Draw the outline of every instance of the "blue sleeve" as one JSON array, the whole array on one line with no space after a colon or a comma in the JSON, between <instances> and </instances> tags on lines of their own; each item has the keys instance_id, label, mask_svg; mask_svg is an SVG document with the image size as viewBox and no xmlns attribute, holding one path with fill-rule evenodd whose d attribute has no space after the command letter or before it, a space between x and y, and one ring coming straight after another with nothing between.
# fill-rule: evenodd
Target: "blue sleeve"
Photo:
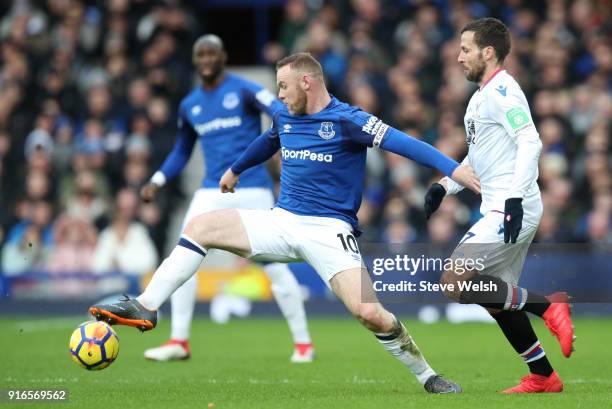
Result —
<instances>
[{"instance_id":1,"label":"blue sleeve","mask_svg":"<svg viewBox=\"0 0 612 409\"><path fill-rule=\"evenodd\" d=\"M179 109L176 139L173 149L166 158L160 169L168 181L179 175L189 160L195 143L197 139L197 135L189 123L184 117L181 106Z\"/></svg>"},{"instance_id":2,"label":"blue sleeve","mask_svg":"<svg viewBox=\"0 0 612 409\"><path fill-rule=\"evenodd\" d=\"M232 172L239 174L250 168L266 161L278 151L280 147L280 140L273 123L271 128L262 134L253 141L231 167Z\"/></svg>"},{"instance_id":3,"label":"blue sleeve","mask_svg":"<svg viewBox=\"0 0 612 409\"><path fill-rule=\"evenodd\" d=\"M421 164L438 170L445 175L450 177L459 164L432 146L394 128L389 127L380 143L380 148L403 156L413 160Z\"/></svg>"},{"instance_id":4,"label":"blue sleeve","mask_svg":"<svg viewBox=\"0 0 612 409\"><path fill-rule=\"evenodd\" d=\"M438 170L449 177L459 164L436 149L432 146L408 135L386 124L378 118L361 110L355 109L350 114L344 116L345 123L344 127L347 137L354 142L363 145L370 147L374 146L400 155L413 160L423 165L434 168Z\"/></svg>"},{"instance_id":5,"label":"blue sleeve","mask_svg":"<svg viewBox=\"0 0 612 409\"><path fill-rule=\"evenodd\" d=\"M257 84L246 81L243 90L246 99L258 110L267 114L272 117L276 111L283 107L283 103L275 97L273 93Z\"/></svg>"}]
</instances>

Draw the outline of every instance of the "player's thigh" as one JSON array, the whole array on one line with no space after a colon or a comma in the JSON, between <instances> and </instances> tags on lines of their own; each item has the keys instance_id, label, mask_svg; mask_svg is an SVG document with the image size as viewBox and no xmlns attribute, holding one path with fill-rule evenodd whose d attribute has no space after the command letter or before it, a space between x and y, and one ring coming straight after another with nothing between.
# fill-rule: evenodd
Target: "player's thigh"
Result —
<instances>
[{"instance_id":1,"label":"player's thigh","mask_svg":"<svg viewBox=\"0 0 612 409\"><path fill-rule=\"evenodd\" d=\"M244 226L249 245L251 250L247 257L255 261L264 262L287 262L302 261L302 259L298 253L291 234L288 229L292 221L287 218L287 212L276 208L274 209L239 209L238 211Z\"/></svg>"},{"instance_id":2,"label":"player's thigh","mask_svg":"<svg viewBox=\"0 0 612 409\"><path fill-rule=\"evenodd\" d=\"M290 228L290 232L302 258L313 267L324 281L329 283L334 276L342 271L361 268L363 264L357 241L352 233L352 229L348 223L332 218L301 216L295 216Z\"/></svg>"},{"instance_id":3,"label":"player's thigh","mask_svg":"<svg viewBox=\"0 0 612 409\"><path fill-rule=\"evenodd\" d=\"M262 188L239 188L233 193L224 193L218 192L225 198L225 207L229 208L244 209L264 209L269 210L274 207L274 195L270 189Z\"/></svg>"},{"instance_id":4,"label":"player's thigh","mask_svg":"<svg viewBox=\"0 0 612 409\"><path fill-rule=\"evenodd\" d=\"M247 257L251 252L251 248L246 230L239 213L237 209L222 209L204 213L193 217L187 224L184 230L184 233L207 249L218 249L228 251L243 257Z\"/></svg>"},{"instance_id":5,"label":"player's thigh","mask_svg":"<svg viewBox=\"0 0 612 409\"><path fill-rule=\"evenodd\" d=\"M220 191L218 189L206 188L200 188L194 192L193 196L184 217L181 230L184 230L188 222L196 216L205 213L226 208L223 204L223 198Z\"/></svg>"},{"instance_id":6,"label":"player's thigh","mask_svg":"<svg viewBox=\"0 0 612 409\"><path fill-rule=\"evenodd\" d=\"M516 283L520 277L529 246L538 227L530 225L523 225L516 243L504 243L504 237L503 214L491 211L469 229L453 252L452 256L455 273L460 276L466 272L472 271L497 277L512 283Z\"/></svg>"},{"instance_id":7,"label":"player's thigh","mask_svg":"<svg viewBox=\"0 0 612 409\"><path fill-rule=\"evenodd\" d=\"M197 216L209 212L229 208L238 208L234 204L240 201L235 200L235 199L233 194L224 194L217 188L200 188L194 192L192 199L183 220L181 231L183 231L190 220ZM208 257L204 259L203 264L205 265L210 258ZM210 248L209 254L218 250ZM246 200L242 200L242 202L246 202Z\"/></svg>"},{"instance_id":8,"label":"player's thigh","mask_svg":"<svg viewBox=\"0 0 612 409\"><path fill-rule=\"evenodd\" d=\"M364 304L368 304L373 308L382 308L373 289L372 283L366 268L364 266L357 268L353 268L336 273L329 281L330 287L334 293L345 305L352 313L357 315Z\"/></svg>"},{"instance_id":9,"label":"player's thigh","mask_svg":"<svg viewBox=\"0 0 612 409\"><path fill-rule=\"evenodd\" d=\"M271 209L274 205L274 197L272 191L266 188L248 188L238 189L233 193L222 193L218 188L200 188L194 192L193 196L183 221L183 228L189 220L200 214L212 211L231 208L236 209Z\"/></svg>"}]
</instances>

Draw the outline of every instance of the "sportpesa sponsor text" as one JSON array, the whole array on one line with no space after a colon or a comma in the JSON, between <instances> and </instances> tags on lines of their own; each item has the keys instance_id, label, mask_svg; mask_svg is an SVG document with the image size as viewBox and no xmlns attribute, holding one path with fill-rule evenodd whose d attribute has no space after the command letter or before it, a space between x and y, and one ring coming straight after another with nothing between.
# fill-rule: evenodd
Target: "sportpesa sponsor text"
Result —
<instances>
[{"instance_id":1,"label":"sportpesa sponsor text","mask_svg":"<svg viewBox=\"0 0 612 409\"><path fill-rule=\"evenodd\" d=\"M194 128L199 135L201 136L209 132L216 131L216 130L237 127L242 125L242 118L239 116L231 116L233 117L220 118L216 118L213 120L208 122L195 124Z\"/></svg>"},{"instance_id":2,"label":"sportpesa sponsor text","mask_svg":"<svg viewBox=\"0 0 612 409\"><path fill-rule=\"evenodd\" d=\"M291 150L281 146L281 155L284 160L291 159L309 160L317 162L325 162L329 163L333 162L333 154L328 154L312 152L308 149L298 150Z\"/></svg>"}]
</instances>

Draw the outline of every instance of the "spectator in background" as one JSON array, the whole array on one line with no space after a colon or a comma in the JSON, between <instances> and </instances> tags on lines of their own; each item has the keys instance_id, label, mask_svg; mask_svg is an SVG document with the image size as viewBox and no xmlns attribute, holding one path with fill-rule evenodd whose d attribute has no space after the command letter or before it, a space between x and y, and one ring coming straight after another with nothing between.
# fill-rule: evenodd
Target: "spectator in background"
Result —
<instances>
[{"instance_id":1,"label":"spectator in background","mask_svg":"<svg viewBox=\"0 0 612 409\"><path fill-rule=\"evenodd\" d=\"M83 170L76 174L74 184L71 188L71 192L66 195L66 199L65 206L67 214L82 220L93 223L100 222L99 219L104 217L108 207L108 200L101 194L102 186L100 180L96 178L93 172L87 170Z\"/></svg>"},{"instance_id":2,"label":"spectator in background","mask_svg":"<svg viewBox=\"0 0 612 409\"><path fill-rule=\"evenodd\" d=\"M73 126L71 121L65 117L57 119L54 134L53 147L53 151L51 156L53 168L57 170L60 174L66 173L70 170L72 158L75 153L74 138Z\"/></svg>"},{"instance_id":3,"label":"spectator in background","mask_svg":"<svg viewBox=\"0 0 612 409\"><path fill-rule=\"evenodd\" d=\"M33 270L43 270L48 259L53 241L52 225L53 215L53 207L50 202L43 200L37 200L29 203L26 210L28 214L27 217L14 226L9 233L5 244L2 250L2 269L6 275L13 276L23 274Z\"/></svg>"},{"instance_id":4,"label":"spectator in background","mask_svg":"<svg viewBox=\"0 0 612 409\"><path fill-rule=\"evenodd\" d=\"M456 228L456 224L454 219L445 214L441 214L432 216L430 219L427 226L428 230L428 236L431 243L434 244L445 245L456 241L459 235Z\"/></svg>"},{"instance_id":5,"label":"spectator in background","mask_svg":"<svg viewBox=\"0 0 612 409\"><path fill-rule=\"evenodd\" d=\"M128 118L132 119L135 114L139 112L145 112L147 103L151 100L152 94L151 86L145 77L135 77L130 82L128 86L126 106L124 110L127 114Z\"/></svg>"},{"instance_id":6,"label":"spectator in background","mask_svg":"<svg viewBox=\"0 0 612 409\"><path fill-rule=\"evenodd\" d=\"M97 231L95 227L91 222L72 215L67 212L59 216L54 226L54 238L52 250L46 267L49 272L53 274L72 273L86 273L91 271L91 266L97 239Z\"/></svg>"},{"instance_id":7,"label":"spectator in background","mask_svg":"<svg viewBox=\"0 0 612 409\"><path fill-rule=\"evenodd\" d=\"M277 41L268 43L264 51L264 60L270 64L274 64L279 60L290 53L293 48L297 38L301 36L306 30L309 18L309 14L305 0L288 0L285 5L285 14L280 27Z\"/></svg>"},{"instance_id":8,"label":"spectator in background","mask_svg":"<svg viewBox=\"0 0 612 409\"><path fill-rule=\"evenodd\" d=\"M147 102L146 110L147 116L150 122L151 130L149 135L153 148L152 157L153 161L152 168L156 163L159 167L165 158L167 152L171 150L174 144L176 123L174 118L170 113L170 108L167 100L159 97L154 97Z\"/></svg>"},{"instance_id":9,"label":"spectator in background","mask_svg":"<svg viewBox=\"0 0 612 409\"><path fill-rule=\"evenodd\" d=\"M342 40L335 37L329 27L322 20L314 20L309 23L307 31L304 35L297 39L295 43L295 50L304 50L310 52L322 65L327 85L331 93L341 94L347 69L347 65L345 45Z\"/></svg>"},{"instance_id":10,"label":"spectator in background","mask_svg":"<svg viewBox=\"0 0 612 409\"><path fill-rule=\"evenodd\" d=\"M101 83L90 86L87 92L85 117L80 126L83 131L84 138L93 130L87 128L93 119L99 129L95 131L107 139L116 139L122 141L126 131L126 125L123 118L114 111L112 103L112 95L108 86L103 78ZM119 142L109 143L117 150L122 146Z\"/></svg>"},{"instance_id":11,"label":"spectator in background","mask_svg":"<svg viewBox=\"0 0 612 409\"><path fill-rule=\"evenodd\" d=\"M100 233L93 260L92 269L96 274L115 272L121 272L129 275L140 276L155 269L158 259L158 254L145 226L136 220L139 204L139 199L136 193L131 188L123 188L117 192L113 217L110 225Z\"/></svg>"}]
</instances>

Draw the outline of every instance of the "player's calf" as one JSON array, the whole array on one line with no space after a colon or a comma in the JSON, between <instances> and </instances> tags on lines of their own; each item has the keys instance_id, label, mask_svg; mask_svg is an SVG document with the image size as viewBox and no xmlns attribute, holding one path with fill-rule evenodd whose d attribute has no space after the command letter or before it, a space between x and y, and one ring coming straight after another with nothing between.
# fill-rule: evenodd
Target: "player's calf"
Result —
<instances>
[{"instance_id":1,"label":"player's calf","mask_svg":"<svg viewBox=\"0 0 612 409\"><path fill-rule=\"evenodd\" d=\"M352 314L367 328L372 331L383 347L394 357L408 368L429 393L457 393L461 392L460 386L437 375L426 361L405 327L389 312L380 304L374 292L370 278L365 269L354 268L337 273L330 281L330 285L335 294L341 299Z\"/></svg>"},{"instance_id":2,"label":"player's calf","mask_svg":"<svg viewBox=\"0 0 612 409\"><path fill-rule=\"evenodd\" d=\"M461 302L461 289L463 285L462 283L471 278L476 274L471 271L466 271L459 274L452 270L445 270L441 276L439 282L442 285L443 291L447 297L456 302Z\"/></svg>"},{"instance_id":3,"label":"player's calf","mask_svg":"<svg viewBox=\"0 0 612 409\"><path fill-rule=\"evenodd\" d=\"M460 274L448 269L441 277L440 283L446 284L445 292L448 297L463 304L478 304L488 309L515 311L522 310L530 312L541 317L551 304L545 297L491 275L467 272Z\"/></svg>"},{"instance_id":4,"label":"player's calf","mask_svg":"<svg viewBox=\"0 0 612 409\"><path fill-rule=\"evenodd\" d=\"M360 303L351 311L359 322L372 332L383 332L390 331L393 327L395 325L393 315L384 309L380 303Z\"/></svg>"},{"instance_id":5,"label":"player's calf","mask_svg":"<svg viewBox=\"0 0 612 409\"><path fill-rule=\"evenodd\" d=\"M446 293L449 298L464 304L478 304L488 309L511 311L523 311L530 312L544 319L545 323L553 335L558 339L565 357L570 357L574 349L573 344L575 339L573 325L571 319L571 313L568 302L568 297L566 293L556 293L546 297L505 281L497 277L484 274L466 274L460 275L447 271L442 276L440 282L448 284L453 283L454 291L447 290Z\"/></svg>"}]
</instances>

